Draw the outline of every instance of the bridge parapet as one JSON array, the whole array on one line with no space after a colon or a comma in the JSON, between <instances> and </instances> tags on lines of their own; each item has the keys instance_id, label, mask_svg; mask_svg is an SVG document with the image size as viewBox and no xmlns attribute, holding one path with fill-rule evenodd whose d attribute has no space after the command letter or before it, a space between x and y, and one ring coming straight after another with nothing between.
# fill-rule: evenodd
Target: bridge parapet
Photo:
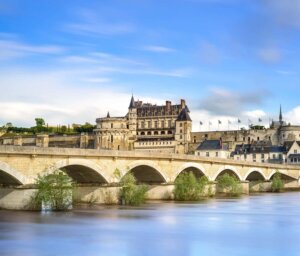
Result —
<instances>
[{"instance_id":1,"label":"bridge parapet","mask_svg":"<svg viewBox=\"0 0 300 256\"><path fill-rule=\"evenodd\" d=\"M116 159L120 158L137 159L157 159L173 161L198 162L209 164L219 164L239 166L246 167L278 169L285 169L300 170L300 166L291 165L283 164L261 163L250 162L242 161L238 161L230 159L211 158L192 155L169 153L159 153L151 151L147 152L139 151L130 151L108 150L89 149L69 148L47 148L27 146L14 146L0 145L0 155L29 155L33 156L38 155L52 156L81 157L110 157Z\"/></svg>"}]
</instances>

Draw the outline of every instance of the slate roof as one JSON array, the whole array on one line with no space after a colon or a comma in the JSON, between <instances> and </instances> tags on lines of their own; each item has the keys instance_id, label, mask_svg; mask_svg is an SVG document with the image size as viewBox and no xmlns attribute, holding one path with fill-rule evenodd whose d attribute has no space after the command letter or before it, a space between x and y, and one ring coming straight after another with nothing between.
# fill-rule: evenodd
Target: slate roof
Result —
<instances>
[{"instance_id":1,"label":"slate roof","mask_svg":"<svg viewBox=\"0 0 300 256\"><path fill-rule=\"evenodd\" d=\"M260 153L286 153L287 151L285 146L273 146L268 143L265 144L267 145L263 145L263 143L257 144L240 144L236 145L236 147L233 153L233 155L238 154Z\"/></svg>"},{"instance_id":2,"label":"slate roof","mask_svg":"<svg viewBox=\"0 0 300 256\"><path fill-rule=\"evenodd\" d=\"M129 107L129 109L134 108L135 108L135 103L133 95L132 95Z\"/></svg>"},{"instance_id":3,"label":"slate roof","mask_svg":"<svg viewBox=\"0 0 300 256\"><path fill-rule=\"evenodd\" d=\"M225 149L222 145L220 140L206 140L204 141L198 146L196 150L220 150Z\"/></svg>"},{"instance_id":4,"label":"slate roof","mask_svg":"<svg viewBox=\"0 0 300 256\"><path fill-rule=\"evenodd\" d=\"M290 158L300 158L300 154L291 154L287 157Z\"/></svg>"},{"instance_id":5,"label":"slate roof","mask_svg":"<svg viewBox=\"0 0 300 256\"><path fill-rule=\"evenodd\" d=\"M188 108L183 108L178 116L177 120L175 121L192 121L190 117L188 112Z\"/></svg>"},{"instance_id":6,"label":"slate roof","mask_svg":"<svg viewBox=\"0 0 300 256\"><path fill-rule=\"evenodd\" d=\"M292 146L293 145L295 141L287 141L285 142L284 143L284 147L285 147L288 152ZM296 141L299 146L300 148L300 141Z\"/></svg>"}]
</instances>

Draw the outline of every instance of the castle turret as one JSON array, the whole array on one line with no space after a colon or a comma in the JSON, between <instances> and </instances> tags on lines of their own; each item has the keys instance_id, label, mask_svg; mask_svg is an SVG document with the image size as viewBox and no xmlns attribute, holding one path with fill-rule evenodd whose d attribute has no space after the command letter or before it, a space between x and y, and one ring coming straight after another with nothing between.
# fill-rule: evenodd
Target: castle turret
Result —
<instances>
[{"instance_id":1,"label":"castle turret","mask_svg":"<svg viewBox=\"0 0 300 256\"><path fill-rule=\"evenodd\" d=\"M176 123L175 139L177 143L176 153L187 153L188 151L188 144L191 140L192 122L191 118L190 117L188 108L185 105L184 107L179 114Z\"/></svg>"},{"instance_id":2,"label":"castle turret","mask_svg":"<svg viewBox=\"0 0 300 256\"><path fill-rule=\"evenodd\" d=\"M136 138L137 132L137 112L136 103L135 103L133 95L132 95L128 110L128 128L131 135L131 139L133 142ZM133 146L130 146L130 148L133 148Z\"/></svg>"}]
</instances>

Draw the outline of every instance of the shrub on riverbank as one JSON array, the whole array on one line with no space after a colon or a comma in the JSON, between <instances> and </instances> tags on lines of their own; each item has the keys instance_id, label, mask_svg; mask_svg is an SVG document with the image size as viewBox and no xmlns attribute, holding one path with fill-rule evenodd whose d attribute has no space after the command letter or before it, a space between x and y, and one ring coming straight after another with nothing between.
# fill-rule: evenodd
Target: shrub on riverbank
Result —
<instances>
[{"instance_id":1,"label":"shrub on riverbank","mask_svg":"<svg viewBox=\"0 0 300 256\"><path fill-rule=\"evenodd\" d=\"M72 204L72 197L73 183L71 178L61 171L58 170L51 174L40 176L36 179L36 183L35 183L37 190L36 194L33 198L33 202L36 207L41 208L45 207L55 211L61 210L65 210L69 209Z\"/></svg>"},{"instance_id":2,"label":"shrub on riverbank","mask_svg":"<svg viewBox=\"0 0 300 256\"><path fill-rule=\"evenodd\" d=\"M225 173L218 178L218 187L223 190L224 190L225 193L231 196L239 196L242 192L242 188L240 183L238 179L234 176L228 175L230 174Z\"/></svg>"},{"instance_id":3,"label":"shrub on riverbank","mask_svg":"<svg viewBox=\"0 0 300 256\"><path fill-rule=\"evenodd\" d=\"M271 186L272 192L281 192L283 190L284 186L284 184L281 178L281 174L278 172L276 172L273 177Z\"/></svg>"},{"instance_id":4,"label":"shrub on riverbank","mask_svg":"<svg viewBox=\"0 0 300 256\"><path fill-rule=\"evenodd\" d=\"M186 172L188 173L183 173L179 175L175 181L175 183L174 196L175 200L184 201L195 201L199 200L204 197L205 186L208 184L208 180L206 176L203 176L199 179L198 180L192 172Z\"/></svg>"},{"instance_id":5,"label":"shrub on riverbank","mask_svg":"<svg viewBox=\"0 0 300 256\"><path fill-rule=\"evenodd\" d=\"M136 206L141 204L144 203L146 195L147 190L147 186L145 185L137 185L136 179L133 174L129 173L123 177L121 183L120 195L120 199L122 204Z\"/></svg>"}]
</instances>

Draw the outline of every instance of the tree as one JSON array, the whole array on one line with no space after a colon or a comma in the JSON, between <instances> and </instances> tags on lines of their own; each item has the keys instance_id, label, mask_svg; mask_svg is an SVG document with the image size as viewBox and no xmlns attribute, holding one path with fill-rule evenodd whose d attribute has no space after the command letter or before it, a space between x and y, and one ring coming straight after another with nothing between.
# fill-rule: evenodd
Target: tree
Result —
<instances>
[{"instance_id":1,"label":"tree","mask_svg":"<svg viewBox=\"0 0 300 256\"><path fill-rule=\"evenodd\" d=\"M145 198L147 190L147 186L145 185L137 185L136 183L136 179L132 173L127 173L123 178L121 182L120 197L122 204L136 206L142 204L145 200Z\"/></svg>"},{"instance_id":2,"label":"tree","mask_svg":"<svg viewBox=\"0 0 300 256\"><path fill-rule=\"evenodd\" d=\"M45 125L45 122L43 118L35 118L36 125L37 127L41 127Z\"/></svg>"},{"instance_id":3,"label":"tree","mask_svg":"<svg viewBox=\"0 0 300 256\"><path fill-rule=\"evenodd\" d=\"M11 122L7 122L9 123L6 123L5 128L9 128L13 127L13 126Z\"/></svg>"},{"instance_id":4,"label":"tree","mask_svg":"<svg viewBox=\"0 0 300 256\"><path fill-rule=\"evenodd\" d=\"M225 192L232 196L239 196L242 192L242 188L237 178L226 173L225 173L218 178L218 186L222 189L227 191Z\"/></svg>"},{"instance_id":5,"label":"tree","mask_svg":"<svg viewBox=\"0 0 300 256\"><path fill-rule=\"evenodd\" d=\"M284 184L281 178L281 174L277 171L274 175L272 180L271 187L272 191L275 192L281 192L283 190L284 186Z\"/></svg>"},{"instance_id":6,"label":"tree","mask_svg":"<svg viewBox=\"0 0 300 256\"><path fill-rule=\"evenodd\" d=\"M198 180L192 172L186 172L181 174L180 174L175 181L175 185L174 194L175 200L184 201L195 201L199 200L204 197L204 192L205 188L208 183L208 180L206 176L203 176L199 179Z\"/></svg>"},{"instance_id":7,"label":"tree","mask_svg":"<svg viewBox=\"0 0 300 256\"><path fill-rule=\"evenodd\" d=\"M37 179L35 184L37 188L37 192L34 197L33 200L35 204L40 207L43 205L48 207L52 210L65 210L69 209L72 204L72 197L73 183L72 179L63 172L58 170L53 173L41 176L39 175Z\"/></svg>"}]
</instances>

